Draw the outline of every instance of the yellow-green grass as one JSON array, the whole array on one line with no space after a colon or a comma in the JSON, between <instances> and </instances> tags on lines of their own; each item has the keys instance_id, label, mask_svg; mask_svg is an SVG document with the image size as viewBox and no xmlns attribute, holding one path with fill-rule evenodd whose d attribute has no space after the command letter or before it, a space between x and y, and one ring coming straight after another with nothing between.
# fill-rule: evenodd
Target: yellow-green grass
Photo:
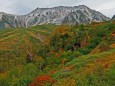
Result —
<instances>
[{"instance_id":1,"label":"yellow-green grass","mask_svg":"<svg viewBox=\"0 0 115 86\"><path fill-rule=\"evenodd\" d=\"M27 54L30 53L33 57L34 58L38 59L38 58L42 59L38 56L37 57L37 53L42 43L43 44L47 38L46 33L48 36L47 30L49 33L57 26L51 25L48 27L48 25L42 25L44 26L37 26L36 28L36 26L28 28L11 29L1 29L0 32L0 67L1 71L3 69L7 69L7 70L11 69L11 65L12 66L20 65L25 63ZM47 26L47 28L46 28L42 30L42 27L46 27ZM50 28L51 27L53 28Z\"/></svg>"},{"instance_id":2,"label":"yellow-green grass","mask_svg":"<svg viewBox=\"0 0 115 86\"><path fill-rule=\"evenodd\" d=\"M109 76L110 72L111 74L115 74L115 69L114 71L115 65L115 49L111 49L113 50L110 50L106 52L90 55L91 54L87 55L86 55L79 57L64 65L58 70L57 71L57 72L51 75L55 78L56 82L54 85L55 86L98 86L96 85L101 86L113 86L110 84L114 84L115 86L114 80L112 80L112 78L115 79L115 76L113 75L113 76ZM66 67L71 67L71 66L73 67L69 69L71 70L66 70ZM110 80L111 78L111 81L107 81L106 83L106 80Z\"/></svg>"}]
</instances>

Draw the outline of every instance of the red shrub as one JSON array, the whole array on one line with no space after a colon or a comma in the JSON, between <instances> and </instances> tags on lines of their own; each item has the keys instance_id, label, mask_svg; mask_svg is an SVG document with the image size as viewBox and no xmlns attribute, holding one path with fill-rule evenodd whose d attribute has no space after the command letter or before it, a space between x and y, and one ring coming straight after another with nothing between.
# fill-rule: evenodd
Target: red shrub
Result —
<instances>
[{"instance_id":1,"label":"red shrub","mask_svg":"<svg viewBox=\"0 0 115 86\"><path fill-rule=\"evenodd\" d=\"M114 33L113 31L112 36L115 37L115 32Z\"/></svg>"},{"instance_id":2,"label":"red shrub","mask_svg":"<svg viewBox=\"0 0 115 86\"><path fill-rule=\"evenodd\" d=\"M65 58L63 58L61 62L62 63L64 63L68 60Z\"/></svg>"},{"instance_id":3,"label":"red shrub","mask_svg":"<svg viewBox=\"0 0 115 86\"><path fill-rule=\"evenodd\" d=\"M63 48L60 48L59 51L62 52L63 50Z\"/></svg>"},{"instance_id":4,"label":"red shrub","mask_svg":"<svg viewBox=\"0 0 115 86\"><path fill-rule=\"evenodd\" d=\"M50 50L50 54L54 53L54 51L52 50Z\"/></svg>"},{"instance_id":5,"label":"red shrub","mask_svg":"<svg viewBox=\"0 0 115 86\"><path fill-rule=\"evenodd\" d=\"M57 71L53 70L50 70L49 73L51 74L53 74Z\"/></svg>"},{"instance_id":6,"label":"red shrub","mask_svg":"<svg viewBox=\"0 0 115 86\"><path fill-rule=\"evenodd\" d=\"M56 53L54 55L55 59L57 57L59 57L59 55L60 54Z\"/></svg>"},{"instance_id":7,"label":"red shrub","mask_svg":"<svg viewBox=\"0 0 115 86\"><path fill-rule=\"evenodd\" d=\"M28 86L38 86L36 85L44 86L46 82L47 83L50 83L52 86L55 82L55 80L53 80L50 76L46 75L41 75L43 76L39 76L34 79L34 81Z\"/></svg>"},{"instance_id":8,"label":"red shrub","mask_svg":"<svg viewBox=\"0 0 115 86\"><path fill-rule=\"evenodd\" d=\"M105 64L104 67L104 68L108 69L109 68L109 64Z\"/></svg>"},{"instance_id":9,"label":"red shrub","mask_svg":"<svg viewBox=\"0 0 115 86\"><path fill-rule=\"evenodd\" d=\"M85 40L84 39L81 43L82 48L83 47L87 45L87 41Z\"/></svg>"}]
</instances>

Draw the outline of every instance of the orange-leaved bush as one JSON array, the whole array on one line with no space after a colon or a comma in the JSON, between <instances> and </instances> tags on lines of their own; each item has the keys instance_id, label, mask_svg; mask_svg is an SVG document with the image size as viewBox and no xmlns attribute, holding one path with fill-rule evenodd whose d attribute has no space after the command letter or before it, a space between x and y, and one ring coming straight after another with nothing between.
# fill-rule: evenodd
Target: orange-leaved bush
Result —
<instances>
[{"instance_id":1,"label":"orange-leaved bush","mask_svg":"<svg viewBox=\"0 0 115 86\"><path fill-rule=\"evenodd\" d=\"M43 85L47 84L53 85L55 83L55 79L54 81L49 75L40 75L42 76L37 76L34 80L29 86L38 86L36 85L45 86Z\"/></svg>"}]
</instances>

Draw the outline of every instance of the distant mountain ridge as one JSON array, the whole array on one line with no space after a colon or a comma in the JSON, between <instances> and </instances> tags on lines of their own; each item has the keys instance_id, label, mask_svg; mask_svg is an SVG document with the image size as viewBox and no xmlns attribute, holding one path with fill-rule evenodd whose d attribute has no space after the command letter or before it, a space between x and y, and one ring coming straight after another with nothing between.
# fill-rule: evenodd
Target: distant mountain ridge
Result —
<instances>
[{"instance_id":1,"label":"distant mountain ridge","mask_svg":"<svg viewBox=\"0 0 115 86\"><path fill-rule=\"evenodd\" d=\"M115 14L111 19L111 20L115 20Z\"/></svg>"},{"instance_id":2,"label":"distant mountain ridge","mask_svg":"<svg viewBox=\"0 0 115 86\"><path fill-rule=\"evenodd\" d=\"M0 28L15 27L13 28L22 27L28 27L37 25L46 24L54 24L58 25L67 24L83 24L90 23L94 21L97 22L107 21L110 19L101 13L97 11L91 9L84 5L80 5L78 6L70 7L66 6L62 6L50 8L38 8L33 11L30 13L26 15L15 15L3 13L1 11L0 16Z\"/></svg>"}]
</instances>

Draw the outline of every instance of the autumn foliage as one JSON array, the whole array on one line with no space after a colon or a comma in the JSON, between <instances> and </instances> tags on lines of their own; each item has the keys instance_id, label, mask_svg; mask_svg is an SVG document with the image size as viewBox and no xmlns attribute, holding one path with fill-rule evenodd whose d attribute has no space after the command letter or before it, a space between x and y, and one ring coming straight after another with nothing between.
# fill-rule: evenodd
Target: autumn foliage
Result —
<instances>
[{"instance_id":1,"label":"autumn foliage","mask_svg":"<svg viewBox=\"0 0 115 86\"><path fill-rule=\"evenodd\" d=\"M34 79L34 81L28 86L36 86L40 85L41 86L45 86L46 83L52 85L55 83L55 79L54 81L50 76L46 75L41 75L43 76L39 76Z\"/></svg>"}]
</instances>

